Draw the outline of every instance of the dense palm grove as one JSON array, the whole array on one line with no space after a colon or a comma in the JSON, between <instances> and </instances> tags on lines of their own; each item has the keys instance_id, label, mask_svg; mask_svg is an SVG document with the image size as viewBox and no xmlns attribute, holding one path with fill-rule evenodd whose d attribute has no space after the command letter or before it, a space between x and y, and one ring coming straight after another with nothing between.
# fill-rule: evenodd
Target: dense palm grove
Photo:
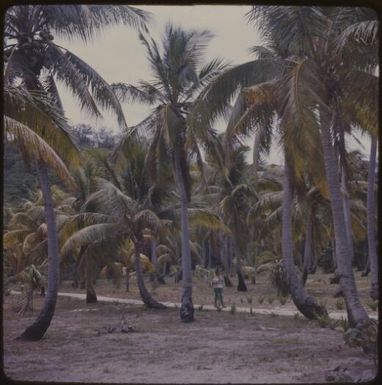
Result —
<instances>
[{"instance_id":1,"label":"dense palm grove","mask_svg":"<svg viewBox=\"0 0 382 385\"><path fill-rule=\"evenodd\" d=\"M144 271L149 270L152 279L163 285L168 274L175 274L182 281L180 319L184 322L194 321L192 272L219 266L225 273L226 285L234 273L238 278L238 290L246 291L245 275L256 281L254 266L273 261L273 278L279 289L290 295L297 309L308 319L327 317L326 308L305 290L305 282L318 266L332 274L339 284L338 293L344 297L350 327L359 336L375 327L360 301L354 277L354 268L371 275L370 297L378 300L378 267L376 237L376 179L378 115L378 65L377 46L378 24L375 12L365 8L254 6L245 18L260 30L265 45L252 47L253 61L235 66L226 65L223 59L204 57L212 35L209 31L186 30L168 23L160 42L149 37L150 15L134 7L90 5L40 6L12 6L5 15L4 80L5 174L23 159L28 168L32 189L19 191L14 187L4 209L4 271L7 282L28 281L32 288L47 286L44 305L35 322L22 333L21 338L38 340L43 337L54 315L60 278L72 279L74 284L87 288L87 302L98 301L93 282L105 266L111 272L119 266L124 268L127 286L130 271L135 271L140 294L146 306L157 309L166 308L145 288ZM91 41L105 26L121 23L136 30L150 63L151 77L134 84L119 83L109 84L87 63L67 49L55 44L55 35ZM83 109L98 117L107 109L117 116L121 132L115 137L105 131L97 137L90 126L71 127L68 123L56 84L64 84L74 95ZM134 127L127 127L121 105L135 101L150 106L150 114ZM348 138L358 132L371 138L370 158L366 159L360 152L348 150ZM283 166L268 165L264 160L275 140L279 141L284 157ZM226 129L219 133L213 126L220 117L226 120ZM249 138L253 141L253 156L243 142Z\"/></svg>"}]
</instances>

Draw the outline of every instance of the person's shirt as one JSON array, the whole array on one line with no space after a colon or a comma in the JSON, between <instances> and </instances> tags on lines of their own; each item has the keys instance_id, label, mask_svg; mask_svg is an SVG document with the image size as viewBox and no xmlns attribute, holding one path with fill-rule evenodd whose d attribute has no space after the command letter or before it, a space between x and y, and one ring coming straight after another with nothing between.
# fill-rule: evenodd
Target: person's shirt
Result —
<instances>
[{"instance_id":1,"label":"person's shirt","mask_svg":"<svg viewBox=\"0 0 382 385\"><path fill-rule=\"evenodd\" d=\"M212 287L215 288L223 288L224 286L224 279L220 274L219 276L215 276L212 281Z\"/></svg>"}]
</instances>

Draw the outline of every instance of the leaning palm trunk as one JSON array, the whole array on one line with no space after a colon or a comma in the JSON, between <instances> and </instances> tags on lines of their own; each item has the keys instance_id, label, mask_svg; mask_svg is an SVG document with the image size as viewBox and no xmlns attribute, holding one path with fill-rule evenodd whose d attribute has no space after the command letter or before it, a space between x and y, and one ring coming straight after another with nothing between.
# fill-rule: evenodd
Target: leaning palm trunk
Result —
<instances>
[{"instance_id":1,"label":"leaning palm trunk","mask_svg":"<svg viewBox=\"0 0 382 385\"><path fill-rule=\"evenodd\" d=\"M174 161L176 182L180 193L181 207L181 226L182 260L182 290L180 314L181 321L186 322L192 322L194 319L194 309L192 301L192 275L191 256L189 242L188 204L188 201L185 183L182 175L180 161L180 157L178 152L176 152Z\"/></svg>"},{"instance_id":2,"label":"leaning palm trunk","mask_svg":"<svg viewBox=\"0 0 382 385\"><path fill-rule=\"evenodd\" d=\"M140 241L136 241L138 242L134 242L134 259L136 275L137 283L142 300L146 306L150 308L161 309L165 309L166 306L158 302L154 299L152 297L145 287L142 270L140 257L141 245Z\"/></svg>"},{"instance_id":3,"label":"leaning palm trunk","mask_svg":"<svg viewBox=\"0 0 382 385\"><path fill-rule=\"evenodd\" d=\"M88 256L86 256L85 264L86 288L86 303L95 303L99 300L97 300L97 296L93 285L94 273L94 268L93 264L95 264L91 261L90 261Z\"/></svg>"},{"instance_id":4,"label":"leaning palm trunk","mask_svg":"<svg viewBox=\"0 0 382 385\"><path fill-rule=\"evenodd\" d=\"M304 249L303 270L303 282L304 286L307 278L307 277L311 270L312 262L312 233L313 227L312 214L312 208L310 208L307 220L306 226L305 239Z\"/></svg>"},{"instance_id":5,"label":"leaning palm trunk","mask_svg":"<svg viewBox=\"0 0 382 385\"><path fill-rule=\"evenodd\" d=\"M36 341L41 339L49 327L54 314L57 300L59 276L59 255L58 238L56 228L54 211L50 187L47 166L43 161L39 161L38 165L41 187L43 195L48 237L48 287L43 307L34 323L23 332L19 338Z\"/></svg>"},{"instance_id":6,"label":"leaning palm trunk","mask_svg":"<svg viewBox=\"0 0 382 385\"><path fill-rule=\"evenodd\" d=\"M155 238L151 241L151 261L154 266L154 271L151 276L154 283L166 284L165 283L164 279L161 275L159 271L158 261L157 256L157 252L156 248L157 246L157 242Z\"/></svg>"},{"instance_id":7,"label":"leaning palm trunk","mask_svg":"<svg viewBox=\"0 0 382 385\"><path fill-rule=\"evenodd\" d=\"M331 135L329 126L322 123L321 137L323 148L325 169L330 195L330 200L334 227L335 241L335 252L338 272L340 277L340 284L345 300L348 315L349 323L351 327L355 326L360 327L369 322L369 316L360 302L352 268L351 251L350 252L346 232L346 227L344 219L344 209L341 194L339 174L334 149L331 142Z\"/></svg>"},{"instance_id":8,"label":"leaning palm trunk","mask_svg":"<svg viewBox=\"0 0 382 385\"><path fill-rule=\"evenodd\" d=\"M282 246L283 264L287 275L289 290L293 301L299 311L306 317L310 319L316 319L321 316L326 316L327 314L326 308L318 304L316 300L305 291L301 280L297 273L293 256L292 229L292 213L291 209L292 201L292 193L290 172L288 162L285 155L283 194L282 211Z\"/></svg>"},{"instance_id":9,"label":"leaning palm trunk","mask_svg":"<svg viewBox=\"0 0 382 385\"><path fill-rule=\"evenodd\" d=\"M379 299L378 298L379 287L378 278L378 262L376 249L375 228L374 214L375 210L375 197L374 190L375 176L376 158L377 142L376 138L372 137L371 140L371 146L369 166L368 182L367 205L367 224L368 246L368 262L370 267L371 275L371 284L370 297L375 300Z\"/></svg>"}]
</instances>

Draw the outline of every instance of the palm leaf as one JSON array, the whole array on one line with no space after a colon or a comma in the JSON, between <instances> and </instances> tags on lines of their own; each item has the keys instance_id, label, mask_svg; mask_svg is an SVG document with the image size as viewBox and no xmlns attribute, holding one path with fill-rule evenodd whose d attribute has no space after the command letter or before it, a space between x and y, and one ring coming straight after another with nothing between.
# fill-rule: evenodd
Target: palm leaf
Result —
<instances>
[{"instance_id":1,"label":"palm leaf","mask_svg":"<svg viewBox=\"0 0 382 385\"><path fill-rule=\"evenodd\" d=\"M55 72L61 79L65 80L66 84L78 95L81 103L97 116L101 116L92 98L104 109L112 110L116 115L119 123L122 128L127 129L127 124L120 104L111 86L89 65L73 53L65 49L60 48L54 44L50 44L52 54L52 58ZM89 87L91 92L91 97L88 91ZM75 78L71 79L72 75Z\"/></svg>"},{"instance_id":2,"label":"palm leaf","mask_svg":"<svg viewBox=\"0 0 382 385\"><path fill-rule=\"evenodd\" d=\"M75 233L68 239L65 242L61 249L61 254L63 258L71 252L82 246L86 246L94 242L101 242L101 241L114 239L115 240L119 239L123 233L119 224L112 223L103 223L101 224L95 224L81 229Z\"/></svg>"},{"instance_id":3,"label":"palm leaf","mask_svg":"<svg viewBox=\"0 0 382 385\"><path fill-rule=\"evenodd\" d=\"M4 116L4 126L7 133L23 146L23 151L26 151L29 157L35 159L41 159L52 168L60 179L71 188L75 188L75 182L67 168L61 159L53 149L38 135L28 127L18 121L7 116Z\"/></svg>"},{"instance_id":4,"label":"palm leaf","mask_svg":"<svg viewBox=\"0 0 382 385\"><path fill-rule=\"evenodd\" d=\"M216 76L200 94L195 101L187 122L188 126L192 127L198 139L203 140L204 136L205 128L211 126L214 121L218 118L225 115L230 102L240 87L245 87L271 80L275 77L280 69L280 63L274 60L256 60L228 69L218 76Z\"/></svg>"},{"instance_id":5,"label":"palm leaf","mask_svg":"<svg viewBox=\"0 0 382 385\"><path fill-rule=\"evenodd\" d=\"M44 92L34 91L29 91L24 87L5 86L3 95L4 97L4 111L7 116L22 123L27 126L43 139L49 145L56 150L69 165L78 166L81 158L78 149L75 145L71 136L67 131L68 126L65 119L62 114L52 103L48 96Z\"/></svg>"},{"instance_id":6,"label":"palm leaf","mask_svg":"<svg viewBox=\"0 0 382 385\"><path fill-rule=\"evenodd\" d=\"M223 232L228 235L232 234L229 229L216 214L210 212L205 210L199 209L190 208L188 209L190 225L193 227L202 227L209 230L219 230Z\"/></svg>"}]
</instances>

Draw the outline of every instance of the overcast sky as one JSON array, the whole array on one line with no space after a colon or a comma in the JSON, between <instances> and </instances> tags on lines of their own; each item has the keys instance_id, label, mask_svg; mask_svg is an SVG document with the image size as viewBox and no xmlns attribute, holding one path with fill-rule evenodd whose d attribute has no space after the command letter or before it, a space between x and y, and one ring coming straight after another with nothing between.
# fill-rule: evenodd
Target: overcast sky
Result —
<instances>
[{"instance_id":1,"label":"overcast sky","mask_svg":"<svg viewBox=\"0 0 382 385\"><path fill-rule=\"evenodd\" d=\"M208 5L196 5L194 6L137 6L152 13L152 20L148 25L151 35L155 40L159 41L163 33L165 25L169 21L186 29L208 29L213 32L215 36L211 41L206 52L206 61L216 57L224 58L228 63L239 64L253 59L248 51L251 46L262 44L260 37L253 25L248 24L245 15L250 10L250 6ZM108 27L92 42L85 45L80 39L73 41L68 41L56 39L56 42L79 56L95 69L108 83L123 82L134 84L140 79L151 80L151 74L144 48L140 42L136 31L126 26ZM86 113L80 111L78 104L66 88L60 87L60 92L67 116L72 124L87 123L97 128L104 126L115 132L120 131L113 116L105 113L104 118L97 121ZM143 119L150 110L146 107L138 104L124 103L123 108L128 125L134 125ZM269 161L275 163L281 163L280 150L275 145L272 149ZM364 141L368 151L369 145L365 137ZM224 125L220 123L218 128L223 129Z\"/></svg>"}]
</instances>

